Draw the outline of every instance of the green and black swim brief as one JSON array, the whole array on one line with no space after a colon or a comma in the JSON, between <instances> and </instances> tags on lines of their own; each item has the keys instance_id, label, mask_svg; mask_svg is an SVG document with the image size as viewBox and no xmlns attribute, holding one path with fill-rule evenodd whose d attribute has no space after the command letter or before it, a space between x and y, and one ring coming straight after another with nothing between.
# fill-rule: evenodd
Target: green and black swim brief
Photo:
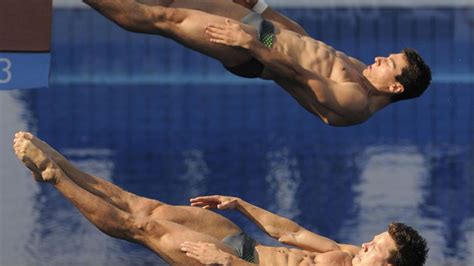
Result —
<instances>
[{"instance_id":1,"label":"green and black swim brief","mask_svg":"<svg viewBox=\"0 0 474 266\"><path fill-rule=\"evenodd\" d=\"M253 26L257 30L260 42L264 44L267 48L272 48L275 42L275 28L272 22L266 20L259 14L253 12L241 19L241 22ZM254 58L251 58L250 60L239 65L234 66L230 67L226 67L229 71L239 76L249 78L254 78L261 77L264 69L264 65L261 62Z\"/></svg>"},{"instance_id":2,"label":"green and black swim brief","mask_svg":"<svg viewBox=\"0 0 474 266\"><path fill-rule=\"evenodd\" d=\"M242 22L243 23L254 26L258 33L260 42L262 42L266 47L271 48L273 46L275 38L275 29L273 23L265 19L259 14L252 12L246 16L241 20Z\"/></svg>"}]
</instances>

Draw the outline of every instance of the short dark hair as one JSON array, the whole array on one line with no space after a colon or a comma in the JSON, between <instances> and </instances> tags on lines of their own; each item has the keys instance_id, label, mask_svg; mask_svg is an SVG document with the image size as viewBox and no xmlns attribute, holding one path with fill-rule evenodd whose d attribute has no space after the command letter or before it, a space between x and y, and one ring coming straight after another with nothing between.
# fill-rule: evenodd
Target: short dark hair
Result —
<instances>
[{"instance_id":1,"label":"short dark hair","mask_svg":"<svg viewBox=\"0 0 474 266\"><path fill-rule=\"evenodd\" d=\"M402 52L408 62L408 66L404 67L401 74L395 77L396 80L404 86L404 90L401 94L396 94L391 97L391 101L394 102L407 99L419 97L428 87L431 81L431 72L430 68L424 61L416 50L409 48L405 48Z\"/></svg>"},{"instance_id":2,"label":"short dark hair","mask_svg":"<svg viewBox=\"0 0 474 266\"><path fill-rule=\"evenodd\" d=\"M418 232L412 228L402 223L393 223L388 226L388 231L393 240L395 241L397 248L396 250L391 252L391 256L388 260L388 262L396 266L420 266L424 265L429 249L427 246L426 240L420 236Z\"/></svg>"}]
</instances>

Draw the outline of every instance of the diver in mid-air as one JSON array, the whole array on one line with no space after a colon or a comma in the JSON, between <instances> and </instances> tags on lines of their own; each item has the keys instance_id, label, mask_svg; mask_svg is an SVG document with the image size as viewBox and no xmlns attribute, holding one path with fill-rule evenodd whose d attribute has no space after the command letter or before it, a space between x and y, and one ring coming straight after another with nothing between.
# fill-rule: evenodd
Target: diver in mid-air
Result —
<instances>
[{"instance_id":1,"label":"diver in mid-air","mask_svg":"<svg viewBox=\"0 0 474 266\"><path fill-rule=\"evenodd\" d=\"M373 63L368 65L335 49L321 41L311 38L298 24L270 8L261 0L236 0L232 1L216 0L139 0L83 0L88 4L122 27L130 31L161 35L174 40L189 48L219 60L230 72L243 77L268 79L276 82L300 103L307 110L318 117L326 124L337 126L348 126L364 122L380 109L395 102L420 96L429 85L431 78L430 69L415 50L409 49L383 57L376 57Z\"/></svg>"}]
</instances>

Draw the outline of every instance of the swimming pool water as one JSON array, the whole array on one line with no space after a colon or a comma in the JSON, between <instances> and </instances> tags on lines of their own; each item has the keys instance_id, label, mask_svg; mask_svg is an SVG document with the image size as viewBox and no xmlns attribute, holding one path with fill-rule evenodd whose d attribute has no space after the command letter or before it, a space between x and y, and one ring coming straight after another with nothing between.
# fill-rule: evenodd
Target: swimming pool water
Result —
<instances>
[{"instance_id":1,"label":"swimming pool water","mask_svg":"<svg viewBox=\"0 0 474 266\"><path fill-rule=\"evenodd\" d=\"M433 67L434 83L422 98L387 107L364 124L348 128L330 128L303 109L282 90L271 83L234 78L226 74L220 65L162 38L127 33L89 10L55 10L54 22L52 85L49 89L0 92L1 124L0 265L156 265L161 263L158 257L144 248L105 236L88 223L72 206L50 187L34 183L26 170L16 161L10 147L12 135L16 130L31 130L57 148L83 169L103 177L132 192L174 204L186 204L188 197L216 193L234 195L291 218L308 228L338 241L359 244L386 229L388 222L399 221L414 226L427 238L431 248L427 265L474 265L474 140L474 99L472 75L474 71L472 8L419 10L403 9L376 9L282 10L299 21L312 35L368 62L375 56L412 46L421 51ZM231 212L223 212L261 242L275 244L244 218Z\"/></svg>"}]
</instances>

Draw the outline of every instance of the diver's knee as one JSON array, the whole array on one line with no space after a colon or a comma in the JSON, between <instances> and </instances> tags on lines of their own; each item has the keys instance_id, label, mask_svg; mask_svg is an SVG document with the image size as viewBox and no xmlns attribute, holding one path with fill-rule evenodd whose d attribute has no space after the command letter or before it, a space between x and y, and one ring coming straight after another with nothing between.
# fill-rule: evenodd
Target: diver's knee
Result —
<instances>
[{"instance_id":1,"label":"diver's knee","mask_svg":"<svg viewBox=\"0 0 474 266\"><path fill-rule=\"evenodd\" d=\"M147 238L151 238L155 239L163 237L167 232L167 231L164 225L159 221L150 219L151 218L135 218L133 222L133 234L135 239L140 240L144 240Z\"/></svg>"},{"instance_id":2,"label":"diver's knee","mask_svg":"<svg viewBox=\"0 0 474 266\"><path fill-rule=\"evenodd\" d=\"M179 18L178 13L175 8L159 7L154 7L152 8L141 8L136 12L122 13L116 16L115 21L123 28L129 31L136 32L152 33L156 33L166 29L170 27L174 24L179 22Z\"/></svg>"},{"instance_id":3,"label":"diver's knee","mask_svg":"<svg viewBox=\"0 0 474 266\"><path fill-rule=\"evenodd\" d=\"M132 202L131 208L130 208L134 216L138 218L138 219L142 219L149 218L162 209L166 204L163 203L157 200L138 198Z\"/></svg>"},{"instance_id":4,"label":"diver's knee","mask_svg":"<svg viewBox=\"0 0 474 266\"><path fill-rule=\"evenodd\" d=\"M185 19L187 13L183 9L168 7L162 7L152 11L150 15L152 19L151 20L157 25L165 23L172 24L178 24L182 23Z\"/></svg>"}]
</instances>

